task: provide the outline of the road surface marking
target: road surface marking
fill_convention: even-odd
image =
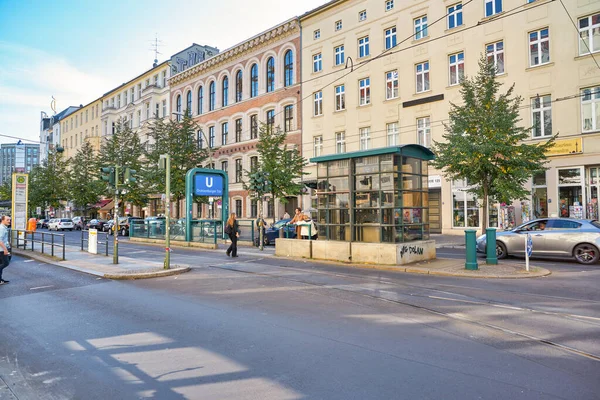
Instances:
[[[128,252],[128,254],[136,254],[147,253],[147,250],[142,250],[138,251]]]
[[[46,286],[42,286],[38,287],[30,288],[30,290],[36,290],[46,288],[54,287],[54,285],[48,285]]]
[[[27,263],[36,261],[34,260],[27,260],[23,261],[23,262]]]

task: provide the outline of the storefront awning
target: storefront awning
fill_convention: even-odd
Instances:
[[[433,160],[435,157],[434,153],[429,149],[423,146],[415,144],[407,144],[404,145],[368,150],[344,153],[334,154],[324,156],[314,157],[310,159],[310,162],[315,163],[319,163],[331,161],[373,156],[389,154],[397,154],[405,156],[415,157],[424,160]]]

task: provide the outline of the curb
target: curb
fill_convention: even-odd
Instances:
[[[174,268],[168,270],[164,270],[149,272],[134,273],[112,274],[104,273],[84,268],[76,267],[58,262],[52,259],[51,256],[40,255],[13,249],[12,254],[42,262],[51,265],[104,278],[114,280],[125,280],[146,279],[170,276],[185,273],[191,270],[190,266]]]

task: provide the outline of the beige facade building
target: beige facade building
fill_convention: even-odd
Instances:
[[[73,159],[85,141],[89,141],[92,145],[95,151],[98,151],[100,147],[100,128],[101,124],[100,115],[103,100],[99,98],[84,106],[83,105],[76,111],[62,121],[62,125],[61,144],[64,150],[64,157]]]
[[[442,140],[450,102],[460,103],[459,83],[462,76],[477,74],[479,57],[483,54],[496,65],[503,91],[515,84],[515,94],[523,96],[522,125],[533,126],[529,143],[547,140],[551,135],[559,133],[558,143],[549,155],[549,170],[531,181],[532,197],[512,206],[492,205],[489,225],[504,228],[536,216],[563,216],[598,218],[598,193],[600,189],[600,69],[594,61],[600,62],[600,6],[598,2],[565,0],[565,5],[577,25],[576,29],[559,2],[512,0],[478,0],[471,2],[433,0],[410,2],[395,0],[335,0],[301,16],[302,35],[303,149],[305,158],[413,143],[430,147],[433,140]],[[441,172],[429,167],[429,206],[430,232],[462,234],[465,229],[481,227],[482,213],[476,198],[464,191],[464,183],[447,181]],[[310,164],[306,180],[316,179],[316,164]]]

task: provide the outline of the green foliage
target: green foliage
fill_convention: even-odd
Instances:
[[[152,144],[148,146],[147,158],[148,166],[145,175],[149,185],[155,193],[165,193],[165,171],[157,168],[161,154],[170,154],[171,172],[171,192],[173,196],[177,217],[179,217],[179,201],[185,198],[185,177],[188,170],[199,166],[207,157],[207,149],[199,149],[197,138],[199,127],[187,113],[181,121],[169,120],[165,122],[161,119],[156,119],[149,135]]]
[[[44,210],[49,206],[56,208],[60,207],[60,202],[68,200],[70,196],[69,187],[70,176],[69,169],[69,161],[64,158],[62,153],[50,152],[46,160],[40,165],[32,168],[29,177],[29,209],[35,209],[38,205]]]
[[[545,170],[546,158],[545,154],[554,143],[555,136],[545,143],[529,144],[522,142],[529,138],[531,129],[520,125],[519,109],[523,100],[520,96],[513,97],[514,85],[510,87],[506,93],[499,93],[500,85],[496,78],[494,65],[489,63],[483,55],[479,62],[479,72],[474,78],[464,78],[461,84],[462,105],[451,104],[449,115],[450,121],[445,127],[444,142],[434,142],[432,149],[437,158],[431,163],[435,168],[442,169],[448,179],[465,179],[472,187],[468,190],[473,193],[483,202],[483,231],[487,226],[487,204],[489,196],[501,202],[506,202],[527,197],[530,193],[524,188],[527,181],[537,172]]]
[[[253,191],[247,183],[245,187],[256,197],[261,197],[265,194],[270,194],[273,199],[278,199],[283,202],[287,201],[286,197],[300,195],[303,186],[299,179],[305,174],[303,170],[307,163],[298,150],[286,143],[287,135],[279,127],[274,128],[262,123],[259,130],[259,140],[257,146],[259,157],[258,165],[252,171],[245,171],[250,184],[255,183]],[[256,178],[261,178],[259,183]]]
[[[87,217],[87,212],[93,205],[97,203],[104,189],[104,183],[98,179],[97,159],[92,146],[87,140],[78,151],[73,159],[69,182],[69,188],[70,198],[77,208],[83,209],[83,215]]]
[[[7,177],[7,178],[4,183],[0,186],[0,201],[7,201],[12,199],[12,177]]]
[[[118,167],[117,182],[120,193],[120,198],[137,206],[142,207],[146,205],[148,197],[151,192],[147,181],[141,178],[134,182],[124,180],[125,167],[138,171],[143,171],[145,161],[145,150],[138,133],[133,131],[126,122],[120,121],[116,127],[114,134],[109,136],[102,142],[96,166],[97,172],[103,167]],[[102,194],[109,198],[114,197],[114,189],[111,189],[110,185],[104,184]]]

